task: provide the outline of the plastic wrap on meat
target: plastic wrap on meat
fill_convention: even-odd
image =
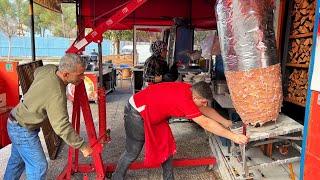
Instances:
[[[217,25],[220,42],[221,52],[223,59],[225,72],[229,89],[231,93],[231,98],[236,110],[244,122],[253,124],[276,120],[278,116],[282,102],[281,71],[278,58],[276,52],[276,46],[274,29],[273,25],[274,15],[274,0],[218,0],[216,5]]]

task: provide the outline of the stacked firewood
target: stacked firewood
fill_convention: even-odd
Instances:
[[[289,100],[303,104],[305,104],[306,100],[307,89],[308,85],[308,71],[304,69],[300,70],[294,69],[290,76],[289,75],[288,93],[287,97]]]
[[[311,55],[312,43],[312,37],[308,37],[310,38],[301,38],[293,39],[290,43],[291,48],[290,49],[288,53],[289,55],[289,63],[295,64],[308,65],[309,65]]]
[[[313,31],[314,22],[315,12],[315,6],[316,1],[314,0],[295,0],[295,3],[294,8],[292,12],[293,19],[291,29],[292,35],[297,35],[301,34],[312,33]]]
[[[289,76],[287,83],[287,91],[285,99],[293,103],[301,105],[305,105],[308,83],[308,67],[310,62],[312,47],[312,37],[315,19],[316,0],[294,0],[294,7],[291,13],[292,21],[289,38],[290,40],[288,46],[289,46],[288,51],[287,67]]]

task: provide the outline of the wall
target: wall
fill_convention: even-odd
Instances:
[[[35,37],[36,57],[61,57],[74,41],[73,39],[58,37]],[[31,57],[31,42],[30,37],[13,37],[12,40],[11,57]],[[0,32],[0,57],[7,57],[8,53],[8,47],[9,45],[7,37]],[[103,54],[106,55],[110,55],[112,48],[112,41],[105,39],[102,44]],[[94,49],[97,51],[97,44],[91,42],[86,48],[86,52],[89,53]]]

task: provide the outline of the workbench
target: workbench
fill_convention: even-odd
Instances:
[[[211,134],[209,137],[210,146],[213,153],[217,160],[219,170],[223,179],[252,179],[271,178],[271,176],[279,175],[284,172],[288,174],[295,174],[299,173],[299,165],[301,149],[300,144],[302,137],[303,126],[294,120],[284,114],[280,114],[276,122],[269,122],[260,127],[247,126],[247,135],[250,139],[248,144],[244,146],[236,145],[232,143],[231,152],[228,152],[227,147],[223,146],[218,137]],[[289,142],[290,147],[289,148],[290,152],[286,155],[282,155],[281,153],[273,152],[272,158],[264,155],[259,147],[264,144],[279,143],[281,149],[281,142]],[[242,133],[242,122],[240,121],[231,126],[231,131],[240,134]],[[284,164],[293,164],[293,168],[289,168]],[[274,166],[279,166],[279,168],[269,168]],[[275,179],[281,179],[280,177]]]

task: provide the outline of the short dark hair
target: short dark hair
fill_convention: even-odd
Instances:
[[[201,97],[206,99],[210,101],[213,99],[212,91],[209,84],[203,81],[199,81],[201,82],[198,82],[192,85],[192,90],[196,91]]]

